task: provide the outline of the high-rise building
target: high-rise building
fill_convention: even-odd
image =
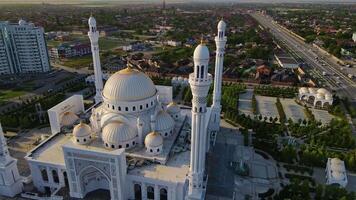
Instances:
[[[20,20],[18,24],[15,24],[7,22],[0,22],[0,75],[3,74],[30,73],[46,72],[50,70],[50,65],[48,52],[46,43],[44,35],[44,31],[42,27],[36,27],[33,23],[28,23],[24,20]]]

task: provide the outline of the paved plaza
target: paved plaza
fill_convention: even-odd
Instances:
[[[279,117],[278,111],[275,104],[276,102],[276,98],[274,97],[260,96],[256,96],[257,103],[257,107],[258,113],[265,117],[265,116],[269,118],[270,117],[274,118],[276,117],[280,118]]]
[[[260,113],[264,118],[265,116],[274,118],[279,116],[278,111],[276,105],[277,98],[275,97],[260,96],[256,95],[258,116]],[[299,119],[304,120],[304,119],[308,120],[304,112],[304,107],[296,103],[294,99],[290,98],[280,98],[285,114],[287,119],[291,118],[294,122],[298,122]],[[252,107],[252,103],[253,89],[247,89],[245,93],[241,93],[239,97],[239,109],[240,113],[247,115],[253,116]],[[311,108],[310,109],[314,115],[316,120],[320,121],[324,124],[329,123],[333,117],[328,111]]]
[[[280,99],[281,103],[283,107],[283,109],[286,115],[287,119],[291,118],[294,122],[296,122],[300,119],[302,120],[306,119],[306,117],[304,113],[304,107],[301,106],[296,103],[294,99],[286,98],[282,99]]]

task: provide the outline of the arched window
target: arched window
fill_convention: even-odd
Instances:
[[[147,189],[147,199],[152,200],[155,198],[154,195],[154,188],[152,186],[148,186]]]
[[[142,200],[142,192],[141,185],[139,184],[135,184],[134,186],[135,200]]]
[[[201,66],[201,77],[199,78],[204,78],[204,66]]]
[[[197,66],[196,77],[197,78],[199,78],[199,72],[200,68],[201,67]]]
[[[84,138],[83,141],[86,142],[86,138]]]
[[[167,200],[167,189],[163,188],[161,188],[160,191],[160,200]]]
[[[143,108],[142,104],[141,106],[140,104],[140,110],[144,109]]]
[[[126,148],[129,148],[129,144],[126,144]]]
[[[116,146],[112,144],[111,147],[112,148],[114,149],[115,147]]]
[[[113,111],[115,108],[113,104],[112,107]]]
[[[128,111],[128,107],[125,107],[125,111]]]
[[[58,175],[57,170],[52,170],[53,181],[56,183],[59,183],[59,179]]]
[[[148,104],[146,104],[146,108],[148,108]]]
[[[121,107],[119,106],[118,105],[118,110],[121,111]]]
[[[119,147],[119,149],[122,148],[122,145],[119,145],[118,149]]]
[[[46,169],[42,169],[41,171],[42,179],[47,182],[48,180],[48,175]]]
[[[202,107],[200,107],[199,110],[199,112],[202,112]]]
[[[133,111],[137,110],[136,109],[135,105],[134,107],[133,105]]]

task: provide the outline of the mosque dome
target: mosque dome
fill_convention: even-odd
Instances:
[[[20,19],[18,23],[20,26],[25,25],[26,25],[26,21],[22,19]]]
[[[210,58],[210,54],[208,49],[206,45],[202,44],[199,44],[195,49],[193,56],[194,59],[208,60]]]
[[[180,113],[181,109],[180,108],[175,102],[172,102],[168,104],[167,109],[167,113],[169,114],[173,114]]]
[[[163,145],[163,137],[157,132],[153,132],[149,133],[145,138],[145,141],[144,142],[146,147],[151,148],[159,147]]]
[[[226,29],[226,23],[222,20],[220,20],[218,24],[218,29],[221,30],[222,30]]]
[[[156,130],[159,132],[172,129],[173,127],[174,129],[174,121],[170,115],[164,111],[159,111],[156,117]]]
[[[73,132],[73,136],[76,137],[86,137],[91,135],[92,134],[91,127],[89,125],[82,122],[80,123],[74,127]]]
[[[96,24],[96,21],[94,17],[92,16],[91,16],[88,21],[89,26],[94,26],[95,28]]]
[[[66,112],[62,115],[61,120],[61,125],[64,126],[71,126],[80,118],[74,113],[69,111],[67,112]]]
[[[326,95],[325,93],[325,99],[328,100],[332,100],[332,95],[327,93]]]
[[[143,73],[135,69],[127,68],[117,72],[110,77],[107,81],[104,87],[103,91],[103,95],[104,99],[111,101],[137,101],[149,98],[155,95],[157,91],[155,85],[149,77]]]
[[[113,145],[122,145],[127,143],[130,142],[136,138],[136,131],[125,123],[118,121],[113,121],[104,126],[104,127],[102,131],[102,139],[106,144]]]

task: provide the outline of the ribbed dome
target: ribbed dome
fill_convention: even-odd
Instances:
[[[175,123],[171,116],[167,113],[163,111],[159,111],[156,118],[156,130],[159,131],[170,129],[172,129],[174,127],[174,123]]]
[[[163,145],[163,137],[157,132],[153,132],[149,133],[145,138],[145,141],[144,142],[146,147],[158,147]]]
[[[74,124],[79,118],[75,113],[71,112],[65,112],[61,118],[61,125],[66,126],[70,126]]]
[[[106,83],[103,91],[103,95],[106,99],[114,101],[136,101],[145,99],[151,97],[156,94],[156,88],[154,84],[150,78],[143,73],[131,68],[127,68],[117,72],[110,77]]]
[[[225,30],[226,28],[226,23],[222,20],[220,20],[218,24],[218,29],[221,30]]]
[[[20,26],[25,25],[26,25],[26,21],[22,19],[20,19],[18,23]]]
[[[181,111],[179,106],[174,102],[170,102],[172,103],[168,104],[167,109],[167,113],[171,114],[175,114],[180,112]]]
[[[210,54],[208,49],[206,45],[202,44],[199,44],[195,49],[193,57],[195,59],[208,60],[210,58]]]
[[[134,129],[131,128],[126,124],[119,121],[114,121],[109,123],[103,128],[102,133],[102,139],[105,143],[116,144],[122,143],[125,142],[132,140],[136,137],[136,133]]]
[[[82,122],[81,123],[75,126],[73,130],[73,136],[78,137],[86,137],[90,135],[91,135],[92,131],[91,132],[91,127],[88,125]]]

